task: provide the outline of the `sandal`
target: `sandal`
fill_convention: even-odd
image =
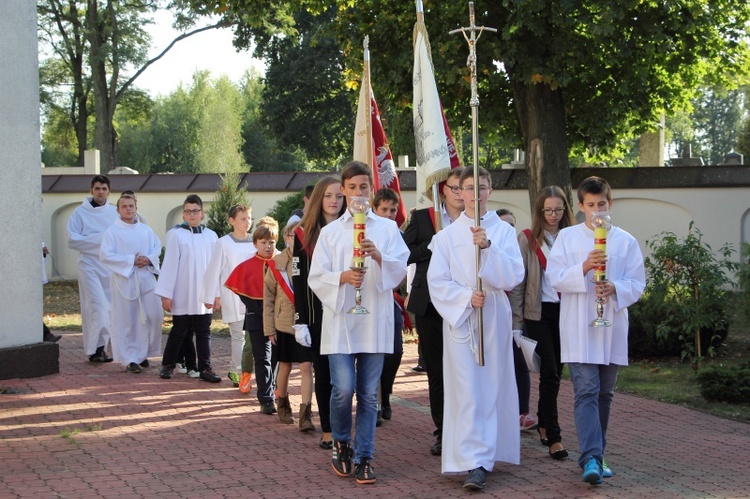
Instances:
[[[546,429],[545,429],[541,427],[537,427],[537,431],[539,435],[541,444],[545,446],[549,447],[549,442],[547,438],[546,437]],[[545,430],[545,436],[542,436],[542,430]]]
[[[561,442],[557,442],[552,444],[549,448],[549,453],[552,458],[556,460],[560,460],[564,459],[568,457],[568,452],[563,446]],[[558,446],[557,450],[553,452],[553,447]]]

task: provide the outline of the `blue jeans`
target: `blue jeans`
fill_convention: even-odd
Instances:
[[[601,465],[606,445],[606,435],[612,399],[617,378],[618,365],[613,364],[607,365],[568,363],[574,388],[575,400],[574,405],[575,423],[578,436],[580,455],[578,463],[582,468],[588,460],[594,456]]]
[[[354,451],[354,462],[359,463],[362,458],[372,458],[374,453],[374,440],[377,416],[378,390],[383,365],[384,353],[359,353],[357,354],[332,354],[328,356],[332,388],[330,410],[331,408],[331,420],[332,438],[336,441],[349,442],[351,438],[352,422],[352,401],[355,390],[357,395],[356,424],[356,433],[353,447]]]

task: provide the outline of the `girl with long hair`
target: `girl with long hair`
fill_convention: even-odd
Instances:
[[[559,231],[574,224],[574,218],[567,198],[562,189],[556,186],[548,186],[541,189],[537,195],[532,211],[532,226],[519,234],[518,241],[524,262],[525,274],[523,282],[511,291],[510,298],[513,311],[513,330],[520,330],[526,325],[526,335],[537,342],[536,352],[541,359],[538,410],[538,430],[542,444],[548,446],[550,456],[555,459],[565,459],[569,454],[561,442],[561,431],[558,421],[557,400],[562,370],[559,327],[560,305],[559,295],[552,287],[545,273],[547,259]]]
[[[308,286],[308,278],[311,258],[322,227],[335,220],[343,214],[346,208],[344,198],[340,188],[340,178],[327,175],[319,180],[311,195],[307,210],[295,231],[294,236],[293,256],[298,259],[298,275],[293,276],[295,307],[297,315],[296,325],[307,325],[310,334],[314,375],[314,388],[317,401],[322,432],[319,446],[324,449],[332,449],[332,442],[330,420],[330,404],[331,390],[330,373],[327,356],[320,354],[322,311],[322,304]]]

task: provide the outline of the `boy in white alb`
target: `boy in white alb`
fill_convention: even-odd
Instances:
[[[382,371],[384,353],[393,353],[394,327],[392,290],[400,284],[406,275],[406,263],[409,251],[395,222],[379,217],[369,210],[366,215],[365,237],[361,242],[361,248],[366,258],[367,271],[352,270],[354,229],[352,213],[348,210],[340,218],[322,227],[312,258],[308,282],[310,287],[322,302],[323,308],[321,355],[328,355],[332,384],[331,407],[331,424],[333,440],[332,468],[340,477],[354,474],[359,484],[375,483],[375,475],[371,462],[374,452],[374,441],[377,413],[378,386]],[[341,189],[350,207],[352,196],[370,197],[372,188],[372,173],[368,166],[358,161],[352,161],[344,167],[341,177]],[[361,287],[362,304],[370,313],[360,315],[347,313],[355,304],[355,287]],[[353,451],[350,446],[352,425],[352,398],[357,392],[356,429]],[[352,470],[352,457],[356,468]]]
[[[222,379],[214,373],[211,364],[211,334],[210,329],[212,314],[205,307],[200,294],[206,270],[208,266],[214,246],[218,239],[216,233],[201,223],[204,214],[202,200],[198,195],[189,195],[183,205],[183,213],[184,223],[170,230],[167,234],[166,248],[160,275],[155,292],[161,298],[163,310],[173,315],[173,326],[169,334],[162,359],[161,378],[170,379],[173,373],[185,335],[191,330],[195,333],[200,379],[208,382],[219,383]]]
[[[477,179],[472,168],[466,168],[458,181],[465,210],[455,221],[435,235],[432,244],[432,255],[427,275],[430,295],[436,309],[444,318],[443,331],[444,415],[441,459],[443,473],[470,473],[462,487],[472,490],[483,489],[487,476],[497,461],[520,464],[520,435],[518,429],[518,400],[514,370],[511,307],[506,293],[522,281],[524,274],[523,262],[513,228],[499,219],[494,211],[487,211],[486,204],[491,191],[491,180],[488,172],[481,167]],[[485,367],[478,364],[478,317],[475,309],[482,310]],[[475,290],[477,274],[483,280],[482,292]],[[476,269],[476,245],[480,248],[480,268]],[[481,216],[481,226],[475,227],[475,211]],[[475,207],[475,189],[479,189],[479,205]]]
[[[155,275],[159,273],[159,257],[161,250],[161,243],[150,227],[138,221],[136,210],[136,200],[133,196],[122,195],[116,204],[120,217],[104,234],[100,251],[100,259],[105,268],[111,273],[110,282],[110,291],[112,298],[111,322],[112,326],[112,347],[114,360],[122,363],[130,373],[141,373],[141,367],[148,367],[148,357],[157,356],[161,351],[161,329],[163,317],[160,300],[154,293],[156,285]]]
[[[113,361],[106,353],[106,346],[110,339],[110,313],[111,299],[109,291],[109,274],[104,268],[99,259],[100,246],[103,234],[118,218],[116,208],[108,203],[111,183],[106,175],[95,175],[91,181],[91,197],[87,197],[73,213],[67,223],[68,247],[79,252],[78,267],[78,276],[84,350],[90,362],[99,363]]]
[[[613,204],[610,185],[603,178],[589,176],[578,187],[579,210],[587,216],[585,223],[561,229],[548,259],[547,273],[551,285],[561,294],[560,317],[561,362],[568,364],[575,393],[574,411],[580,451],[578,463],[583,470],[582,480],[593,485],[602,483],[602,478],[612,475],[604,460],[604,455],[610,410],[619,365],[628,365],[628,321],[627,308],[639,299],[645,287],[645,274],[642,255],[638,243],[630,234],[618,227],[612,226],[606,233],[606,251],[594,248],[594,229],[591,218],[595,212],[608,211]],[[604,318],[612,322],[610,327],[592,327],[591,323],[597,316],[595,300],[600,297],[605,299]],[[606,281],[594,284],[592,280],[594,267],[606,265]]]

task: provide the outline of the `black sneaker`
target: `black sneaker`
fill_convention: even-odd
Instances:
[[[355,467],[354,475],[358,484],[373,484],[376,480],[376,476],[373,467],[371,466],[369,458],[362,458],[358,464]]]
[[[353,472],[352,467],[352,451],[347,442],[336,441],[334,440],[333,445],[332,466],[335,473],[340,476],[345,477],[351,476]]]
[[[170,366],[162,366],[160,370],[160,378],[165,379],[171,379],[174,369],[174,367]]]
[[[383,414],[381,409],[378,409],[377,413],[376,426],[377,427],[381,427],[383,424]]]
[[[273,401],[268,401],[270,402],[263,403],[261,406],[261,412],[264,414],[271,415],[277,413],[277,410]]]
[[[480,490],[484,488],[486,484],[486,479],[487,473],[484,468],[481,466],[470,471],[468,478],[463,482],[463,488],[470,490]]]
[[[148,368],[150,365],[148,359],[146,359],[140,363],[140,367],[144,368]]]
[[[134,362],[130,362],[126,368],[127,371],[131,373],[141,373],[141,369],[139,365]]]
[[[221,377],[215,374],[211,368],[205,368],[200,374],[200,379],[211,383],[218,383],[221,381]]]

